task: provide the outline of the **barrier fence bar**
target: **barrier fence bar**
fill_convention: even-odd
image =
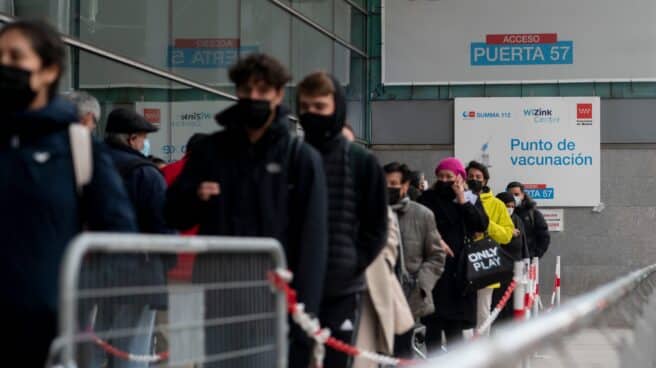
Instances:
[[[620,306],[624,303],[630,304],[631,311],[626,312],[628,318],[636,319],[634,328],[645,327],[636,314],[635,305],[628,297],[641,301],[647,307],[647,301],[656,302],[656,265],[650,265],[599,287],[592,291],[571,299],[560,307],[531,320],[501,326],[492,337],[467,342],[451,349],[449,353],[428,359],[425,363],[417,365],[418,368],[441,367],[475,368],[510,367],[521,362],[528,355],[545,346],[561,346],[564,338],[592,326],[603,316],[611,312],[611,308]],[[517,297],[515,307],[516,313],[521,310]],[[652,354],[654,349],[649,349],[648,353]],[[519,290],[521,284],[517,284]]]
[[[247,367],[259,366],[265,359],[270,366],[287,367],[287,323],[285,295],[272,289],[267,279],[267,272],[287,267],[281,245],[273,239],[225,237],[191,237],[97,233],[89,233],[76,237],[67,249],[61,266],[60,283],[59,336],[53,345],[50,361],[67,366],[83,366],[90,361],[98,362],[98,353],[109,359],[156,363],[167,360],[165,366],[186,366],[196,364],[248,362]],[[179,284],[147,284],[141,277],[147,267],[141,269],[127,268],[132,264],[153,265],[153,257],[170,257],[181,252],[196,254],[193,281]],[[117,321],[126,316],[122,309],[142,306],[144,310],[135,314],[139,322],[117,325]],[[147,311],[158,295],[167,296],[164,306],[155,309],[165,311],[165,322],[159,322],[157,311]],[[159,335],[166,346],[155,349],[143,347],[153,346]],[[233,303],[225,303],[227,298]]]

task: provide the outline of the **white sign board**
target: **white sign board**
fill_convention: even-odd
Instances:
[[[524,182],[527,191],[541,206],[554,207],[595,206],[600,203],[600,99],[595,97],[558,97],[554,98],[456,98],[454,107],[455,155],[466,163],[471,160],[477,160],[489,166],[492,178],[490,183],[491,189],[503,190],[510,181]]]
[[[543,215],[548,226],[549,231],[554,232],[560,232],[564,231],[564,209],[540,209],[540,211]]]
[[[383,83],[387,85],[522,83],[601,81],[656,81],[656,24],[653,20],[656,13],[656,0],[605,1],[593,0],[438,0],[383,0]]]
[[[195,133],[214,133],[222,128],[214,121],[214,116],[220,111],[231,105],[234,102],[226,101],[191,101],[189,102],[136,102],[135,107],[136,111],[141,114],[150,122],[160,127],[160,130],[149,135],[152,155],[162,158],[167,161],[174,161],[180,159],[185,153],[187,140]]]

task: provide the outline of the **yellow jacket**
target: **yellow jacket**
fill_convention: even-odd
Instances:
[[[488,216],[489,220],[489,225],[487,230],[489,237],[501,245],[505,245],[511,242],[513,235],[513,231],[515,227],[504,203],[493,195],[495,194],[491,193],[481,193],[480,198],[485,212]]]
[[[505,245],[511,242],[513,235],[513,231],[515,227],[504,203],[493,195],[492,191],[487,193],[481,193],[480,197],[485,213],[488,215],[489,221],[487,232],[491,239],[492,239],[501,245]],[[499,288],[500,284],[499,283],[488,286],[492,288]]]

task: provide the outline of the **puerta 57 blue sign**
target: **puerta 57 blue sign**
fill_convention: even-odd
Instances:
[[[242,55],[259,51],[257,46],[240,46],[240,39],[228,39],[214,38],[212,39],[175,39],[173,46],[169,47],[168,52],[168,66],[175,68],[228,68],[234,64]]]
[[[530,65],[545,65],[574,64],[574,41],[559,41],[557,33],[548,33],[546,34],[492,34],[486,36],[486,42],[472,42],[470,46],[470,62],[471,66]]]
[[[550,207],[595,206],[600,203],[600,99],[595,97],[556,97],[552,98],[456,98],[455,103],[455,155],[465,162],[476,160],[490,166],[491,176],[490,187],[497,191],[504,190],[508,182],[517,181],[524,183],[527,191],[540,205]]]

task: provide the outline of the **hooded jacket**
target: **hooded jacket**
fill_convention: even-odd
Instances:
[[[69,124],[77,120],[76,106],[56,97],[45,108],[4,118],[0,128],[0,208],[6,209],[0,215],[0,242],[3,246],[3,255],[0,261],[0,276],[3,281],[0,289],[3,296],[3,307],[17,308],[27,313],[55,313],[57,308],[60,264],[66,247],[74,236],[83,230],[83,226],[92,231],[135,232],[136,228],[135,217],[127,195],[104,145],[94,141],[92,146],[93,171],[91,180],[82,190],[81,196],[77,194],[68,129]]]
[[[341,132],[346,120],[347,103],[344,91],[337,79],[331,76],[335,91],[333,95],[335,108],[334,114],[320,122],[307,122],[304,115],[300,114],[300,122],[306,133],[306,140],[321,153],[326,176],[326,184],[328,192],[328,272],[325,283],[324,300],[355,293],[366,289],[364,273],[367,268],[376,258],[385,245],[387,237],[387,210],[386,181],[382,170],[375,157],[365,149],[347,141]]]
[[[527,195],[520,206],[515,209],[515,213],[522,219],[526,232],[527,243],[531,259],[532,257],[542,257],[547,251],[550,244],[550,235],[548,227],[543,215],[537,208],[537,204]]]
[[[288,110],[279,106],[273,123],[256,143],[250,142],[246,133],[238,124],[223,123],[227,128],[204,139],[191,153],[181,174],[168,190],[165,214],[169,224],[179,229],[187,229],[199,223],[199,235],[213,235],[270,237],[278,240],[284,248],[289,269],[294,273],[292,285],[298,292],[299,302],[304,303],[308,312],[318,314],[325,275],[327,252],[326,188],[324,171],[319,154],[307,144],[294,140],[288,130]],[[198,186],[205,181],[219,182],[221,193],[205,203],[197,197]],[[196,261],[193,277],[197,280],[212,276],[201,274],[205,257],[198,257]],[[220,123],[223,115],[217,115]]]
[[[479,195],[484,209],[489,219],[489,223],[487,231],[489,236],[495,241],[501,245],[507,244],[512,240],[514,227],[513,223],[507,211],[505,204],[495,197],[492,192],[484,192]]]

